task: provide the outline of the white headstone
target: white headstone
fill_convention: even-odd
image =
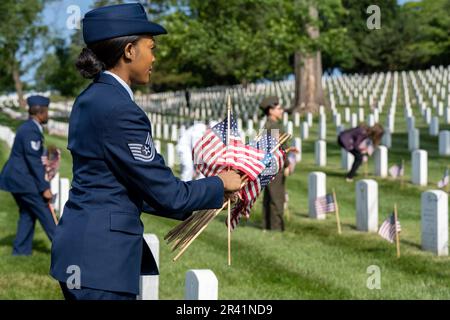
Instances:
[[[304,140],[308,139],[309,135],[309,126],[307,122],[303,122],[301,128],[301,139]]]
[[[423,150],[416,150],[412,152],[412,183],[418,185],[422,186],[426,186],[428,182],[428,158],[427,151]]]
[[[341,115],[340,113],[336,113],[334,117],[334,123],[336,127],[341,125]]]
[[[176,124],[172,124],[171,127],[171,136],[170,140],[176,142],[174,141],[178,141],[178,128]]]
[[[358,123],[358,118],[356,113],[352,113],[351,118],[351,127],[353,128],[357,127]]]
[[[292,121],[288,121],[287,126],[287,133],[291,135],[292,136],[293,136],[294,130],[294,125]]]
[[[388,173],[388,151],[386,146],[382,145],[378,146],[374,154],[375,175],[375,176],[386,177],[387,177]]]
[[[450,131],[441,131],[439,134],[439,155],[448,156],[450,155]]]
[[[369,114],[368,117],[368,126],[371,127],[375,125],[375,118],[373,114]]]
[[[161,154],[161,144],[160,140],[154,140],[154,146],[157,152]]]
[[[429,129],[429,134],[432,136],[438,136],[439,132],[439,117],[435,116],[433,117],[432,118],[431,123]]]
[[[319,219],[321,220],[326,218],[325,214],[317,215],[315,204],[315,200],[319,197],[326,196],[326,177],[325,173],[321,172],[311,172],[308,177],[308,193],[309,213],[309,217],[315,219]]]
[[[321,116],[320,118],[319,125],[319,137],[317,137],[321,140],[326,140],[326,128],[327,130],[326,122],[326,118]]]
[[[341,148],[341,167],[347,171],[350,171],[354,161],[354,156],[343,148]]]
[[[413,151],[419,149],[420,147],[420,135],[419,129],[416,128],[408,132],[408,147],[409,151]]]
[[[163,139],[165,140],[169,140],[169,125],[168,123],[164,123],[163,126]]]
[[[430,108],[426,108],[425,113],[425,121],[427,125],[430,125],[431,121],[432,113],[431,115],[431,110]]]
[[[59,199],[60,206],[59,213],[59,214],[60,219],[63,214],[64,207],[67,201],[68,201],[70,188],[70,182],[68,178],[61,178],[59,182],[60,183],[59,190],[60,190]]]
[[[302,143],[301,139],[297,137],[297,138],[294,139],[294,146],[301,152],[299,152],[295,154],[297,163],[298,162],[300,162],[302,158]]]
[[[139,282],[140,289],[140,293],[137,297],[137,300],[159,300],[159,275],[145,275],[140,277],[140,284]],[[154,234],[144,234],[144,239],[146,243],[150,249],[153,256],[159,269],[159,241],[158,237]]]
[[[448,108],[445,108],[444,117],[445,122],[446,124],[450,124],[450,107],[446,107]]]
[[[358,110],[359,122],[363,122],[364,120],[364,108],[359,108]]]
[[[392,147],[392,136],[389,129],[387,128],[386,128],[382,138],[382,145],[386,146],[388,149]]]
[[[394,115],[390,114],[389,114],[386,119],[386,127],[391,131],[389,132],[394,133],[395,127],[395,119]]]
[[[346,123],[350,122],[350,117],[351,117],[350,113],[351,115],[350,109],[349,107],[345,107],[344,112],[344,118],[345,122],[348,122]]]
[[[295,127],[299,127],[300,125],[300,114],[297,112],[295,112],[294,115],[294,123]]]
[[[210,270],[196,270],[192,269],[186,273],[185,291],[185,300],[218,300],[218,280],[214,273]]]
[[[307,122],[309,127],[311,127],[313,124],[313,114],[309,112],[307,114]]]
[[[415,117],[412,116],[407,118],[407,130],[409,131],[415,128]]]
[[[326,141],[322,140],[319,140],[315,142],[315,164],[318,166],[322,167],[326,166],[327,159],[326,150]]]
[[[60,189],[59,191],[60,185],[60,181],[59,183],[60,178],[60,174],[58,173],[57,172],[51,181],[50,179],[50,189],[52,194],[55,195],[56,195],[55,202],[53,206],[54,209],[56,210],[60,210]]]
[[[377,232],[378,228],[378,185],[375,180],[365,179],[366,180],[361,180],[356,183],[356,220],[357,230],[368,232]]]
[[[175,147],[173,143],[168,143],[167,146],[167,163],[168,167],[169,167],[173,168],[175,164]]]
[[[430,251],[440,256],[448,256],[448,196],[446,192],[439,190],[431,190],[422,193],[421,200],[421,234],[422,249],[426,251]]]

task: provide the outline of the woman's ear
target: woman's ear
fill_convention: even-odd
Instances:
[[[124,51],[124,58],[127,60],[133,61],[135,59],[136,55],[136,47],[131,43],[129,43],[125,46]]]

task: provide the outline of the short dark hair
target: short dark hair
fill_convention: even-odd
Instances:
[[[265,116],[269,116],[269,111],[275,108],[281,104],[277,103],[273,105],[265,109],[264,108],[264,112]]]
[[[148,35],[135,35],[133,36],[125,36],[104,40],[90,44],[82,50],[75,64],[81,75],[85,78],[93,79],[99,72],[113,68],[119,61],[123,54],[125,48],[128,43],[136,44],[140,39]]]

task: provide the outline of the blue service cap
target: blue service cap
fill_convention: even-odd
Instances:
[[[50,99],[46,97],[39,95],[35,95],[27,98],[27,103],[30,108],[33,106],[41,106],[48,107],[49,103],[50,103]]]
[[[110,39],[118,37],[142,34],[149,34],[154,36],[168,33],[161,25],[152,22],[148,20],[146,12],[141,3],[133,3],[131,4],[124,4],[100,7],[87,12],[83,20],[83,35],[85,43],[89,44],[104,40]]]

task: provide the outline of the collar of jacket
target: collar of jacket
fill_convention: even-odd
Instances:
[[[123,85],[118,82],[114,77],[108,74],[106,74],[102,72],[100,72],[96,77],[94,80],[94,82],[98,83],[102,83],[112,85],[118,88],[124,94],[131,100],[130,94],[127,91],[123,86]]]

